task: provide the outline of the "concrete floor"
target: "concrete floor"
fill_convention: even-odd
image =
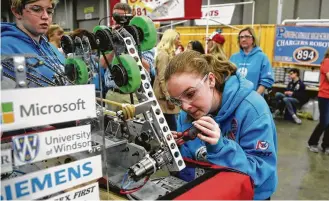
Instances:
[[[278,166],[279,184],[276,192],[272,197],[272,199],[279,200],[279,199],[292,200],[302,199],[313,200],[329,200],[329,155],[325,155],[324,153],[315,153],[309,152],[307,148],[306,149],[308,139],[316,125],[318,122],[303,119],[302,125],[298,125],[291,122],[280,119],[275,121],[277,127],[278,141]]]

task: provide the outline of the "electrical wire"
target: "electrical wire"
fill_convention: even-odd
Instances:
[[[130,189],[122,189],[121,187],[120,194],[128,195],[126,194],[131,194],[139,190],[146,184],[150,177],[148,176],[146,177],[145,178],[143,184],[140,185],[140,186]]]

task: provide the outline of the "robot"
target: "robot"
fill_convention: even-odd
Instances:
[[[107,61],[113,80],[123,93],[135,93],[139,102],[135,104],[124,104],[106,100],[101,97],[97,97],[97,114],[98,118],[94,119],[81,120],[78,125],[91,124],[93,149],[88,153],[80,153],[57,159],[40,162],[34,165],[39,169],[95,155],[102,153],[104,158],[103,165],[104,184],[109,186],[113,191],[140,199],[156,199],[187,183],[177,178],[169,175],[163,178],[151,179],[152,175],[162,169],[172,172],[177,172],[185,168],[185,164],[155,96],[150,82],[148,73],[143,68],[140,57],[142,51],[150,50],[155,46],[157,35],[154,24],[148,17],[142,16],[115,16],[122,25],[119,29],[114,29],[104,26],[95,26],[92,37],[80,37],[63,36],[61,43],[65,53],[70,55],[66,61],[64,71],[58,72],[57,81],[48,80],[49,86],[89,84],[95,74],[100,73],[92,61],[92,48],[89,40],[92,38],[96,44],[99,55],[104,55],[112,51],[115,56],[111,63]],[[38,80],[33,78],[34,74],[26,69],[34,69],[28,66],[22,71],[17,70],[18,64],[10,65],[2,60],[2,66],[9,70],[17,72],[15,81],[35,81],[38,86]],[[105,108],[104,104],[111,104],[119,107],[120,111],[111,111]],[[27,172],[31,171],[34,166],[29,166]]]

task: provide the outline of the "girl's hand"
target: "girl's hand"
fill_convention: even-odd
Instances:
[[[214,119],[208,116],[203,116],[198,120],[193,122],[193,125],[202,132],[197,135],[197,137],[201,140],[213,145],[217,144],[219,139],[220,139],[221,131],[218,124],[216,123]]]
[[[177,145],[180,146],[184,144],[186,142],[181,138],[183,137],[183,133],[181,132],[171,131],[172,134],[174,138]]]

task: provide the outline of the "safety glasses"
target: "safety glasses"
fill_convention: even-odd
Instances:
[[[206,74],[200,82],[194,87],[189,88],[182,93],[177,97],[170,97],[170,102],[171,102],[175,105],[180,107],[182,106],[182,102],[188,103],[188,104],[192,102],[198,98],[200,93],[200,88],[203,86],[204,82],[208,79],[208,75],[210,74]]]
[[[30,14],[38,17],[42,17],[43,16],[45,12],[46,12],[49,18],[53,17],[54,12],[54,8],[45,8],[41,6],[37,5],[28,5],[26,6],[25,7],[26,11],[30,13]]]

